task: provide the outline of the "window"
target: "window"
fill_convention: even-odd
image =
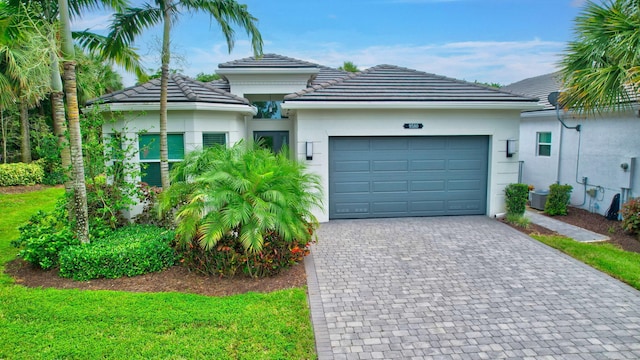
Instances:
[[[226,134],[224,133],[203,133],[202,136],[202,143],[203,149],[205,149],[213,146],[218,144],[221,145],[226,145]]]
[[[288,146],[289,140],[289,131],[255,131],[254,134],[254,141],[260,142],[263,148],[271,149],[274,153],[279,153],[283,146]]]
[[[537,135],[537,155],[540,156],[551,156],[551,132],[538,132]]]
[[[139,154],[141,165],[141,173],[142,171],[141,181],[145,182],[151,186],[161,186],[160,165],[160,145],[159,147],[160,138],[159,134],[139,134]],[[184,157],[184,141],[183,134],[167,134],[169,168],[171,169],[173,163],[181,161]]]
[[[255,101],[251,103],[257,108],[257,113],[253,118],[260,119],[283,119],[281,107],[282,101],[276,101],[270,100],[272,101]]]

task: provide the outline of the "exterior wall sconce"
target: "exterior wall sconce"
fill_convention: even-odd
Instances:
[[[311,142],[306,142],[306,160],[312,160],[313,158],[313,143]]]
[[[506,140],[506,157],[508,158],[513,157],[513,156],[516,152],[516,140],[510,139],[508,140]]]

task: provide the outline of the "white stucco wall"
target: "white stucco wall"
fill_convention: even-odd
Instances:
[[[246,131],[245,116],[241,112],[194,110],[168,110],[167,133],[184,133],[185,152],[191,151],[198,148],[202,148],[202,134],[206,132],[217,133],[225,133],[228,145],[232,145],[245,138]],[[138,133],[144,132],[151,134],[159,134],[159,110],[146,110],[142,111],[124,111],[117,114],[109,113],[118,120],[103,125],[103,136],[108,137],[115,131],[121,131],[126,127],[126,139],[136,150],[138,146]],[[143,205],[137,204],[125,215],[130,218],[142,212]],[[139,164],[139,155],[130,160],[135,164]],[[140,182],[140,178],[130,180],[135,183]]]
[[[640,119],[631,111],[624,114],[582,118],[565,116],[565,123],[570,126],[581,125],[581,131],[562,128],[554,112],[541,112],[537,114],[523,114],[520,135],[520,159],[524,161],[523,168],[523,182],[532,184],[538,189],[547,189],[549,185],[557,182],[573,186],[571,204],[603,215],[609,207],[613,196],[624,188],[630,188],[630,196],[635,197],[639,195],[640,175],[638,168],[639,163],[632,158],[640,157]],[[535,155],[535,131],[545,131],[552,128],[552,158],[542,158]],[[596,196],[592,197],[584,194],[587,189],[597,189]],[[628,163],[631,167],[625,172],[621,167],[621,163]],[[560,166],[558,171],[557,160],[560,151]],[[586,185],[583,181],[583,176],[587,178]]]
[[[506,158],[506,139],[518,139],[519,131],[519,110],[425,110],[345,109],[336,110],[322,109],[298,109],[296,115],[297,121],[294,127],[297,141],[296,154],[298,160],[307,163],[308,169],[321,177],[324,191],[324,209],[317,209],[314,213],[320,222],[329,221],[328,208],[329,167],[328,156],[328,141],[330,136],[408,136],[485,135],[489,136],[489,158],[487,200],[486,214],[491,216],[504,211],[504,186],[518,181],[518,153],[510,158]],[[305,157],[305,142],[313,142],[313,160],[308,161]],[[403,123],[424,123],[424,129],[403,129]]]

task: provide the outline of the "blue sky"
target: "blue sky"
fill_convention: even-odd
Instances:
[[[584,5],[585,0],[300,0],[238,0],[247,5],[250,12],[259,19],[259,28],[263,36],[265,53],[275,53],[335,67],[347,60],[354,62],[361,70],[379,64],[392,64],[470,81],[497,82],[505,85],[529,77],[554,71],[567,42],[573,38],[573,21]],[[248,39],[242,31],[238,30],[235,49],[229,54],[222,35],[215,24],[211,25],[208,16],[183,14],[172,33],[173,68],[180,69],[183,74],[193,76],[200,72],[213,73],[219,63],[252,55]],[[157,27],[146,32],[136,43],[148,68],[158,68],[161,28]],[[107,23],[108,14],[94,13],[74,21],[74,29],[90,29],[103,33]],[[135,78],[124,74],[125,85],[133,85]]]

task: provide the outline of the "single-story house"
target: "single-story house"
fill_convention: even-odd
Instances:
[[[640,184],[640,172],[636,171],[636,159],[640,154],[640,115],[637,104],[630,107],[628,111],[585,116],[573,111],[556,111],[556,107],[549,102],[548,94],[562,90],[559,73],[550,73],[517,82],[502,88],[511,92],[540,98],[541,108],[523,111],[521,115],[519,150],[519,159],[522,163],[521,172],[521,181],[532,185],[538,190],[546,190],[553,183],[568,184],[573,186],[571,205],[604,215],[610,206],[615,194],[621,194],[621,201],[639,195],[634,191]]]
[[[381,65],[353,74],[309,62],[274,54],[267,54],[258,58],[250,57],[220,64],[217,72],[222,78],[206,84],[176,74],[169,77],[168,124],[170,161],[180,161],[186,151],[216,143],[233,144],[242,139],[263,139],[275,152],[288,143],[291,157],[307,164],[308,170],[321,176],[324,191],[324,208],[316,210],[315,215],[322,223],[330,219],[484,214],[490,216],[504,211],[504,186],[518,180],[518,157],[513,147],[507,152],[507,144],[514,146],[519,134],[520,111],[538,109],[538,99],[424,72],[390,65]],[[160,80],[156,80],[101,97],[104,108],[117,122],[104,127],[105,135],[125,129],[126,137],[141,149],[137,162],[149,165],[141,180],[159,186],[159,155],[158,146]]]

